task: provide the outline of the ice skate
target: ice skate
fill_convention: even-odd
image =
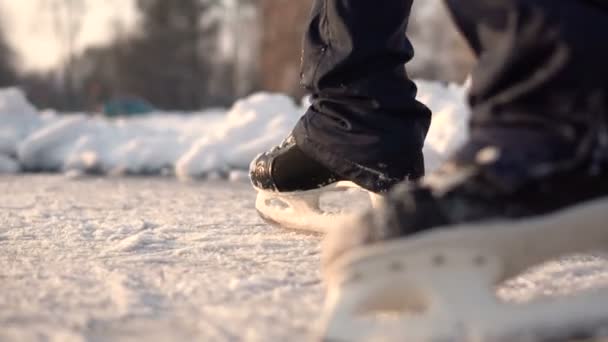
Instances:
[[[520,304],[508,303],[498,298],[495,290],[498,285],[532,267],[561,256],[592,251],[608,251],[608,174],[586,164],[556,170],[512,188],[501,187],[490,168],[480,165],[451,163],[416,187],[400,186],[387,199],[380,210],[371,212],[331,233],[324,246],[324,275],[327,287],[326,305],[322,331],[324,341],[608,341],[608,289],[583,292],[572,295]],[[478,151],[477,161],[493,163],[499,152],[491,147]]]
[[[256,208],[261,218],[270,224],[291,230],[315,233],[324,233],[327,227],[334,226],[337,222],[351,218],[363,210],[377,204],[382,199],[382,195],[366,190],[350,181],[343,179],[303,153],[296,144],[294,139],[291,135],[280,145],[268,152],[260,155],[252,163],[250,169],[250,176],[253,186],[258,192],[256,203]]]

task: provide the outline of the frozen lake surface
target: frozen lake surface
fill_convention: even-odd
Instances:
[[[253,206],[254,193],[247,183],[199,182],[186,183],[160,178],[85,179],[69,180],[62,176],[5,176],[0,179],[0,340],[34,341],[48,338],[59,341],[132,339],[173,340],[283,340],[297,336],[307,336],[323,300],[318,268],[319,237],[305,236],[270,228],[259,220]]]
[[[319,268],[320,237],[302,235],[268,227],[259,220],[253,206],[255,194],[247,182],[180,182],[172,178],[84,178],[72,179],[59,175],[22,175],[18,176],[0,176],[0,341],[100,341],[133,340],[159,341],[180,340],[229,341],[245,340],[252,341],[310,340],[324,297]],[[566,293],[581,289],[608,285],[608,261],[599,257],[586,256],[549,264],[513,282],[501,291],[504,297],[515,300]]]

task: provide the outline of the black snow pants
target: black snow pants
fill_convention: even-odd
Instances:
[[[608,145],[608,138],[604,139],[608,93],[608,13],[605,0],[445,0],[454,20],[478,57],[478,65],[474,71],[470,99],[473,115],[471,124],[473,144],[515,145],[522,151],[514,157],[517,163],[524,163],[528,160],[555,160],[571,154],[586,136]],[[417,89],[408,76],[405,65],[413,56],[413,49],[405,33],[413,0],[315,0],[311,17],[304,40],[301,82],[312,94],[312,105],[294,129],[294,136],[301,149],[342,176],[372,190],[384,190],[402,180],[420,178],[424,173],[422,149],[431,119],[431,112],[415,99]],[[451,51],[436,51],[447,55]]]

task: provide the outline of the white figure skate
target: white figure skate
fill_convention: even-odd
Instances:
[[[387,198],[384,209],[352,222],[328,237],[324,247],[327,296],[321,336],[326,341],[472,341],[608,341],[608,289],[577,293],[572,295],[517,304],[504,302],[496,295],[497,287],[504,281],[548,260],[576,253],[608,250],[608,197],[596,196],[550,212],[517,219],[490,219],[468,223],[444,224],[409,235],[397,232],[395,222],[409,219],[424,226],[429,219],[429,208],[436,208],[421,200],[429,197],[414,195],[399,204],[394,198],[405,197],[406,190]],[[572,185],[579,188],[605,190],[606,182],[598,178]],[[461,204],[452,198],[441,203],[455,215],[463,215]],[[416,220],[415,215],[423,215],[427,221]],[[407,220],[397,224],[407,226]]]

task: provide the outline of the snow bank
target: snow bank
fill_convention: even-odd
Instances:
[[[19,90],[15,88],[8,88],[6,89],[0,89],[0,173],[15,173],[19,168],[17,158],[17,145],[40,126],[42,120],[32,105],[27,102],[23,93]]]
[[[296,103],[286,96],[275,94],[259,93],[239,101],[228,111],[218,109],[192,113],[175,113],[161,112],[142,117],[113,119],[82,114],[59,114],[52,111],[38,112],[26,100],[22,92],[16,89],[0,90],[0,173],[14,173],[21,170],[28,171],[63,172],[72,175],[86,173],[118,175],[125,174],[152,174],[175,175],[183,179],[216,176],[241,179],[250,162],[257,154],[270,148],[285,137],[305,110],[305,106]],[[425,151],[428,166],[431,170],[465,140],[467,134],[468,109],[464,103],[464,87],[419,81],[419,99],[430,106],[435,114]]]
[[[20,167],[17,161],[16,160],[4,155],[0,155],[0,174],[10,174],[17,173],[20,171]]]
[[[281,142],[293,127],[305,109],[297,106],[290,98],[279,95],[257,94],[243,100],[238,101],[227,114],[222,126],[218,131],[206,136],[201,136],[176,163],[176,173],[181,178],[200,175],[215,171],[227,171],[231,169],[246,169],[253,158],[258,154]]]
[[[469,129],[468,125],[470,117],[470,111],[466,101],[467,86],[460,86],[452,84],[447,86],[436,82],[420,81],[416,81],[419,88],[418,100],[427,105],[432,110],[433,114],[431,127],[427,137],[424,149],[425,161],[427,170],[431,171],[437,168],[439,164],[453,153],[464,144],[469,135]]]

